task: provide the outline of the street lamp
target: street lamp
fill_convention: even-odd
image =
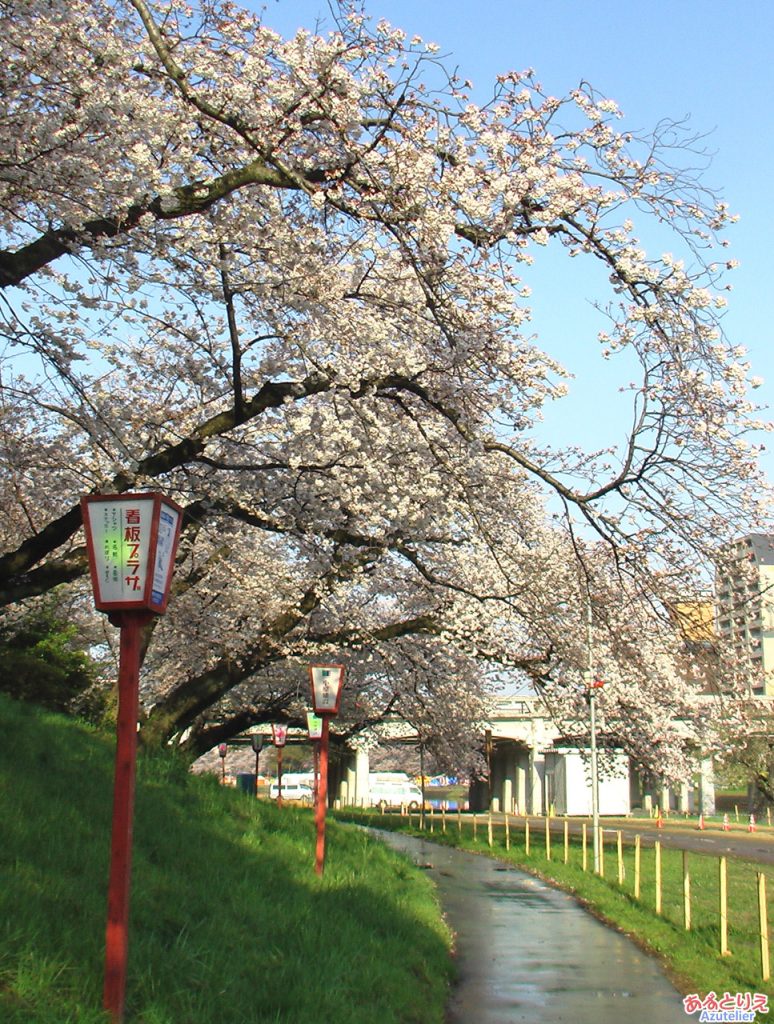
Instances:
[[[272,724],[272,740],[277,752],[278,792],[277,807],[282,808],[282,754],[287,738],[287,725]]]
[[[593,848],[594,870],[596,874],[600,874],[601,864],[599,837],[599,798],[598,759],[596,739],[596,691],[603,686],[603,681],[596,677],[593,671],[593,644],[592,631],[593,623],[591,597],[587,594],[586,613],[587,657],[587,668],[583,675],[586,686],[586,696],[589,704],[590,720],[591,785]]]
[[[139,695],[141,628],[166,610],[183,513],[177,504],[159,493],[127,493],[114,495],[92,495],[81,498],[81,511],[86,539],[91,580],[96,609],[107,612],[111,623],[120,629],[118,688],[119,692],[107,922],[103,1005],[115,1024],[120,1024],[124,1015],[128,941],[128,930]]]
[[[319,760],[319,782],[315,810],[315,817],[317,838],[316,843],[315,872],[319,875],[323,874],[325,857],[325,822],[327,806],[327,789],[329,728],[330,718],[337,714],[339,710],[344,677],[344,665],[314,665],[309,668],[314,712],[322,718]]]
[[[258,796],[259,759],[260,753],[262,751],[264,743],[264,737],[259,734],[251,734],[251,746],[256,755],[255,762],[255,795]]]

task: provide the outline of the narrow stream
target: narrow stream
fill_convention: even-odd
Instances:
[[[544,1024],[600,1024],[654,1022],[658,1024],[687,1024],[681,998],[656,961],[639,950],[631,941],[597,921],[568,895],[519,870],[487,857],[478,856],[396,833],[373,831],[374,835],[427,869],[437,886],[445,914],[457,937],[456,954],[459,976],[448,1009],[448,1024],[511,1024],[528,1021]]]

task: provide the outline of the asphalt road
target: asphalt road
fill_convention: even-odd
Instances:
[[[625,841],[632,842],[638,833],[644,846],[651,846],[659,839],[663,847],[670,847],[717,856],[727,855],[763,863],[774,863],[774,828],[762,827],[751,834],[738,830],[725,832],[714,822],[702,831],[694,820],[665,822],[664,827],[660,829],[656,827],[652,819],[617,819],[601,818],[600,822],[603,828],[606,844],[613,841],[617,831],[621,831]],[[540,842],[545,826],[545,818],[529,818],[533,843]],[[568,818],[571,835],[581,835],[584,820],[588,827],[588,842],[591,849],[591,826],[587,819]],[[552,842],[562,841],[564,818],[551,819],[551,830]],[[515,832],[519,827],[524,828],[524,818],[511,818],[511,829]],[[503,815],[493,815],[493,821],[502,823]],[[479,824],[485,816],[479,814]]]

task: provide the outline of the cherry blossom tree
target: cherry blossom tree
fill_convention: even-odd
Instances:
[[[662,123],[648,139],[618,129],[618,108],[584,83],[561,100],[544,92],[531,71],[501,75],[488,105],[472,103],[467,84],[445,70],[436,47],[342,4],[334,32],[283,39],[255,14],[223,1],[9,0],[0,15],[4,108],[0,123],[0,314],[6,346],[0,365],[0,484],[6,516],[0,526],[0,598],[9,608],[61,586],[84,587],[79,494],[161,487],[187,509],[174,606],[150,647],[142,733],[150,743],[176,739],[198,752],[269,712],[294,714],[293,670],[318,652],[347,651],[355,680],[349,724],[371,720],[431,681],[427,666],[437,664],[471,682],[442,701],[475,721],[481,666],[506,666],[573,707],[571,679],[581,662],[568,637],[560,604],[578,609],[578,566],[610,591],[611,563],[643,630],[660,645],[668,606],[740,523],[763,524],[766,494],[747,435],[757,425],[744,353],[721,333],[729,210],[679,165],[693,143],[678,125]],[[546,248],[601,268],[598,306],[608,325],[599,337],[576,340],[620,365],[632,412],[625,440],[601,452],[581,451],[567,422],[564,443],[546,439],[542,421],[561,423],[567,372],[531,333],[526,274]],[[608,619],[609,659],[619,661],[619,734],[645,757],[664,708],[688,714],[667,683],[676,653],[655,684],[619,616]],[[642,222],[671,252],[649,257],[636,232]],[[595,537],[604,555],[577,558],[586,536]]]

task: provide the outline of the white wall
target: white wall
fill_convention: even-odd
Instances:
[[[554,801],[557,813],[582,816],[592,816],[590,752],[581,752],[577,750],[561,751],[546,754],[547,769],[553,769],[554,785]],[[599,755],[599,814],[604,815],[627,815],[630,810],[629,758],[622,752],[606,752]]]

